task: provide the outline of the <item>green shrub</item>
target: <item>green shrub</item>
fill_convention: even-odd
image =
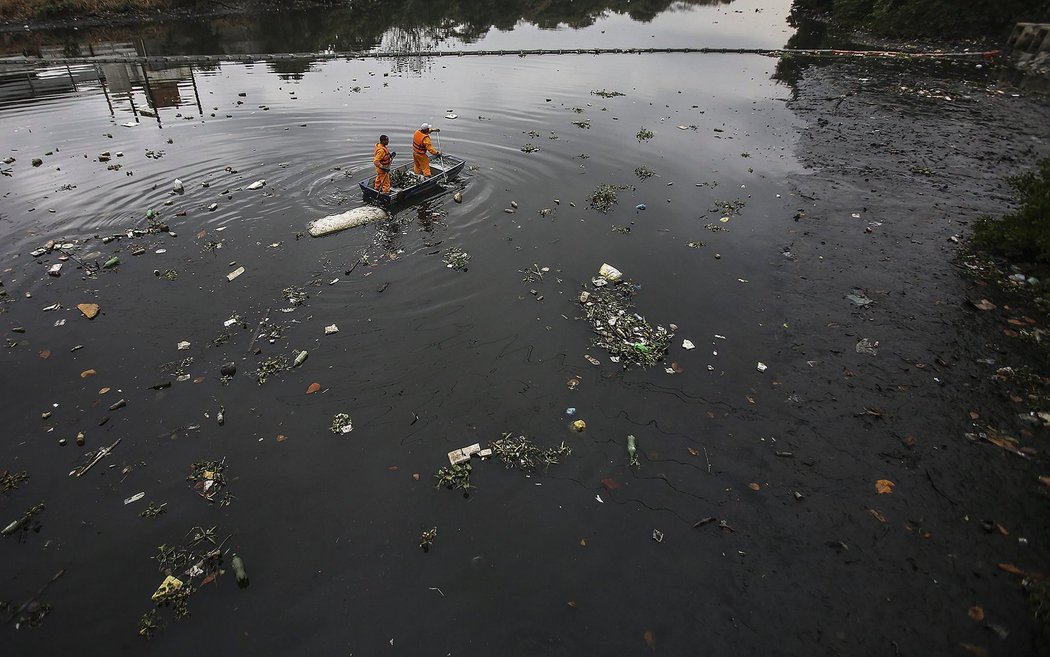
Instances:
[[[1050,263],[1050,156],[1038,160],[1038,172],[1028,172],[1007,178],[1007,183],[1017,192],[1019,207],[1016,211],[997,218],[985,215],[978,218],[974,227],[974,241],[986,249],[1008,256],[1028,258]]]

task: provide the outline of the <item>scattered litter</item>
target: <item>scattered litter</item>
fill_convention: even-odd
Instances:
[[[462,203],[463,197],[462,193],[460,192],[456,192],[453,196],[453,200],[457,203]]]
[[[59,277],[61,274],[62,263],[55,263],[49,268],[47,273],[51,276],[55,277]]]
[[[233,496],[228,492],[222,493],[227,485],[225,474],[226,469],[225,457],[218,461],[205,460],[193,463],[191,467],[191,473],[186,480],[192,483],[192,489],[209,502],[218,502],[220,506],[227,506],[232,502]]]
[[[664,536],[663,532],[657,529],[653,529],[652,534],[652,540],[658,543],[662,543]]]
[[[879,344],[878,340],[874,341],[868,338],[863,338],[856,344],[855,349],[858,354],[865,354],[873,356],[877,355]]]
[[[595,497],[596,501],[600,503],[604,503],[600,495],[596,495]]]
[[[217,209],[218,207],[217,203],[213,203],[208,206],[208,211],[213,211]],[[221,227],[220,229],[217,230],[221,230]]]
[[[187,341],[182,341],[177,344],[177,349],[180,350],[187,350],[191,347],[191,343]]]
[[[456,269],[465,271],[467,268],[467,264],[471,258],[470,254],[457,247],[450,247],[446,252],[442,260],[448,268]]]
[[[298,367],[304,363],[308,356],[308,351],[304,350],[298,353],[295,358],[293,363],[293,367]]]
[[[885,479],[881,479],[876,481],[875,486],[877,494],[891,494],[896,484],[889,480]]]
[[[691,350],[695,348],[695,346],[691,341],[686,339],[687,340],[683,340],[682,347],[687,350]]]
[[[443,117],[450,120],[454,120],[458,118],[458,115],[457,115],[453,113],[448,113]]]
[[[634,466],[639,466],[639,461],[637,453],[637,441],[634,435],[629,434],[626,439],[626,450],[629,457],[629,465]]]
[[[184,191],[184,186],[182,181],[176,178],[173,183],[173,191],[178,194],[182,194]]]
[[[243,559],[235,553],[232,558],[231,562],[231,566],[235,574],[236,581],[239,588],[246,588],[249,586],[250,582]]]
[[[646,204],[642,203],[640,203],[636,205],[636,210],[643,211],[647,209],[647,208]]]
[[[262,188],[267,183],[263,178],[252,183],[245,188],[247,190],[256,190]]]
[[[141,499],[145,496],[145,492],[140,492],[136,494],[129,497],[124,500],[124,504],[127,505],[135,502]]]
[[[433,527],[432,529],[424,530],[421,534],[419,545],[422,550],[427,553],[437,535],[437,527]]]
[[[598,366],[601,364],[599,360],[588,354],[583,356],[591,365]]]
[[[75,477],[80,477],[86,473],[98,463],[103,458],[112,452],[112,450],[122,441],[118,438],[114,443],[107,447],[103,447],[93,454],[89,453],[87,462],[83,465],[76,468],[70,471],[68,476]]]
[[[333,418],[330,429],[333,433],[340,434],[347,434],[351,432],[353,428],[350,415],[345,413],[338,413]]]
[[[664,357],[672,336],[661,326],[653,327],[640,315],[633,312],[631,299],[637,290],[636,286],[627,283],[609,284],[607,278],[596,278],[591,281],[595,287],[584,306],[586,317],[597,337],[593,340],[593,345],[609,350],[611,361],[622,362],[625,368],[632,364],[652,366]],[[601,272],[614,278],[623,276],[611,266],[603,265]]]
[[[572,424],[573,429],[578,432],[583,432],[587,426],[585,420],[575,420]]]
[[[606,263],[603,263],[600,268],[599,273],[600,276],[607,281],[612,282],[619,282],[622,278],[622,273],[614,267]]]
[[[764,363],[760,362],[758,362],[756,366],[757,371],[761,372],[765,372],[768,368],[767,367]]]
[[[457,465],[469,461],[472,455],[480,453],[482,448],[479,443],[475,443],[475,444],[448,452],[448,458],[451,465]]]
[[[98,315],[100,308],[99,304],[87,303],[78,304],[77,307],[82,313],[86,317],[90,320],[93,319]]]
[[[238,277],[245,272],[245,267],[241,266],[236,269],[228,274],[227,273],[227,277],[228,281],[232,281]]]
[[[874,303],[873,300],[867,297],[862,290],[855,289],[844,297],[854,305],[861,308],[865,308]]]
[[[336,324],[332,324],[324,327],[324,335],[330,335],[338,332],[339,330]]]

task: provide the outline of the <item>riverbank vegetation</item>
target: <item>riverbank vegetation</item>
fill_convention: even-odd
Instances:
[[[894,37],[917,37],[922,36],[939,38],[1002,37],[1017,21],[1050,22],[1050,0],[972,0],[964,3],[953,0],[913,0],[906,2],[898,0],[794,0],[792,15],[824,18],[834,24],[850,29],[860,29],[879,36]]]
[[[974,240],[977,245],[993,253],[1015,259],[1035,260],[1041,263],[1050,263],[1050,156],[1037,161],[1038,170],[1007,177],[1007,184],[1017,193],[1018,209],[1000,217],[982,216],[974,223]]]

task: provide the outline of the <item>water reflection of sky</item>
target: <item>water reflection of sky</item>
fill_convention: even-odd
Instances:
[[[723,5],[690,6],[674,5],[648,22],[639,22],[627,15],[608,13],[590,26],[575,29],[562,25],[555,29],[543,28],[522,19],[511,32],[492,29],[482,38],[467,45],[460,39],[448,39],[438,43],[439,47],[452,48],[466,46],[481,49],[564,48],[653,48],[686,47],[741,48],[782,48],[793,31],[786,22],[791,0],[739,0]],[[384,45],[393,45],[390,32],[384,38]]]

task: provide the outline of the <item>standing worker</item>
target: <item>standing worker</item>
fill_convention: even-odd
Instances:
[[[433,146],[429,135],[433,132],[439,132],[440,130],[432,127],[429,123],[423,123],[420,128],[413,134],[413,154],[414,170],[417,175],[422,175],[426,177],[431,177],[428,153],[436,155],[441,155],[440,151],[436,150]]]
[[[374,184],[374,188],[378,191],[384,194],[388,194],[391,188],[390,167],[392,159],[396,156],[396,152],[390,151],[387,147],[389,143],[389,139],[387,135],[381,135],[375,147],[374,163],[376,171],[376,176]]]

